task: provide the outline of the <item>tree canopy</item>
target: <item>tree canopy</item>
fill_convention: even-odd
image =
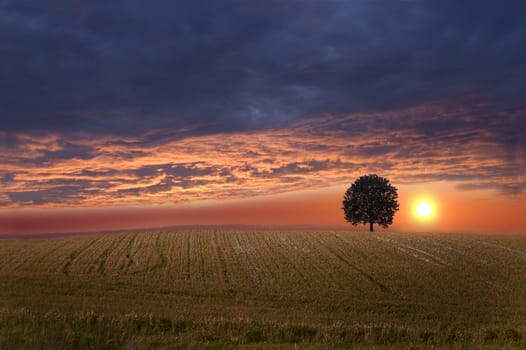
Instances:
[[[393,218],[395,213],[399,208],[397,200],[398,196],[397,192],[397,188],[391,185],[388,179],[379,176],[375,174],[361,176],[347,189],[342,203],[346,221],[356,225],[360,223],[369,224],[370,228],[370,232],[373,232],[373,225],[377,224],[384,228],[386,228],[393,223]]]

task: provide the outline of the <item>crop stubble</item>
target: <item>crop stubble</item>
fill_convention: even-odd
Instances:
[[[296,324],[314,327],[318,343],[329,345],[333,327],[397,327],[413,334],[465,327],[472,335],[462,341],[474,341],[482,337],[477,330],[495,329],[495,339],[502,339],[505,329],[511,329],[518,334],[509,345],[520,345],[526,322],[526,237],[516,237],[430,234],[404,234],[389,232],[370,234],[361,232],[263,231],[188,230],[173,232],[116,234],[23,240],[1,240],[0,251],[1,302],[6,313],[29,309],[37,315],[53,312],[70,316],[80,312],[90,312],[96,315],[144,315],[198,323],[223,322],[283,326]],[[262,341],[275,339],[268,335],[278,332],[264,326]],[[361,337],[363,344],[375,344],[373,340]],[[313,335],[299,340],[313,342]],[[400,345],[408,339],[399,336]],[[456,335],[452,341],[461,341],[461,337]],[[214,341],[229,343],[220,337]],[[235,329],[229,332],[235,339]]]

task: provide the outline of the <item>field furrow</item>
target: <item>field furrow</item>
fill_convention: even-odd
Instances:
[[[408,255],[427,263],[434,264],[446,265],[449,263],[443,259],[432,253],[418,248],[413,245],[408,244],[396,239],[385,237],[377,237],[377,239],[387,243],[388,244],[392,245],[401,251]]]
[[[433,234],[370,233],[360,232],[182,230],[175,232],[148,232],[20,240],[0,239],[0,324],[0,342],[17,335],[8,331],[14,327],[25,337],[33,331],[26,326],[50,328],[45,323],[62,325],[55,331],[62,338],[73,335],[72,325],[84,330],[88,327],[125,330],[152,347],[169,348],[169,344],[246,345],[253,348],[287,344],[301,348],[365,348],[398,345],[402,348],[525,348],[526,341],[526,237],[512,237]],[[165,337],[170,341],[158,344]],[[112,320],[105,324],[104,316]]]
[[[339,244],[323,243],[319,243],[335,258],[336,258],[339,264],[348,268],[350,268],[346,270],[350,270],[356,273],[362,278],[368,281],[373,285],[379,288],[381,291],[389,293],[391,292],[389,288],[370,273],[366,272],[364,268],[360,267],[349,258],[353,254],[347,254],[339,248]]]

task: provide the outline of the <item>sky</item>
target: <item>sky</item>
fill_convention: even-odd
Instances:
[[[344,220],[341,208],[344,192],[358,176],[374,173],[386,177],[398,188],[400,207],[391,229],[405,231],[526,233],[526,74],[526,26],[523,2],[355,0],[298,1],[208,0],[194,1],[0,0],[0,234],[26,234],[128,229],[182,225],[214,225],[295,226],[353,228]],[[433,204],[432,218],[417,218],[413,206],[422,198]]]

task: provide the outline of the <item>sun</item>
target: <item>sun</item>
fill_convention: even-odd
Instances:
[[[432,207],[428,202],[421,202],[417,205],[416,210],[417,214],[421,217],[429,217],[432,213],[433,212]]]
[[[412,214],[414,219],[422,223],[429,223],[434,222],[437,216],[437,203],[432,197],[428,196],[419,196],[412,201]]]

